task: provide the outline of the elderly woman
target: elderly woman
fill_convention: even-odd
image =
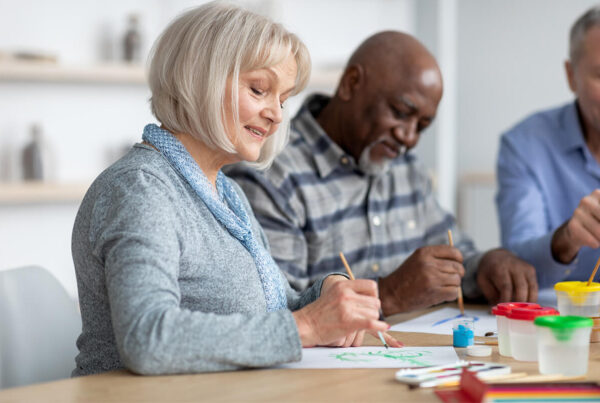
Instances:
[[[170,24],[154,47],[150,68],[151,107],[161,126],[150,124],[144,128],[142,142],[98,177],[85,196],[75,222],[72,245],[84,329],[77,341],[79,351],[73,376],[124,368],[143,374],[161,374],[229,370],[240,368],[268,366],[301,359],[302,347],[320,345],[360,345],[365,332],[386,331],[389,326],[378,319],[379,302],[375,282],[365,280],[350,281],[339,275],[327,276],[301,295],[293,291],[269,254],[266,239],[240,189],[220,171],[224,165],[246,161],[265,168],[286,143],[287,129],[282,113],[286,99],[305,87],[310,73],[310,59],[306,48],[296,36],[265,18],[236,7],[211,3],[183,14]],[[392,345],[399,345],[393,338],[387,338]]]

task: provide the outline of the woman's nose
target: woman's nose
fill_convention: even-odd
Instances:
[[[279,100],[275,99],[267,105],[264,110],[264,116],[275,124],[280,124],[283,118],[283,113],[281,105]]]

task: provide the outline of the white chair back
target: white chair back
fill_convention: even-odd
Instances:
[[[69,377],[75,366],[74,359],[77,353],[76,339],[81,331],[81,318],[75,301],[71,299],[60,283],[45,269],[35,266],[0,271],[0,389],[60,379]]]

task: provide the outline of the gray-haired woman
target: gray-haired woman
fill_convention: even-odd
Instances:
[[[307,49],[298,38],[270,20],[236,7],[212,2],[175,18],[154,46],[149,75],[152,111],[162,126],[146,125],[142,143],[135,145],[127,155],[103,172],[88,190],[75,221],[72,244],[83,324],[74,376],[124,368],[143,374],[158,374],[215,371],[267,366],[301,359],[301,347],[320,345],[361,345],[364,332],[386,331],[389,325],[378,320],[379,302],[375,283],[367,280],[349,281],[341,275],[327,276],[301,295],[293,291],[270,256],[267,241],[240,189],[221,172],[223,165],[247,161],[265,168],[287,142],[287,122],[281,112],[286,99],[304,89],[310,73],[310,60]],[[400,345],[390,337],[391,345]]]

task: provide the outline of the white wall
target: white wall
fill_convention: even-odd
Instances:
[[[10,82],[0,80],[0,182],[17,182],[21,176],[21,152],[28,139],[28,129],[33,122],[40,123],[57,162],[56,179],[62,182],[88,182],[113,161],[122,150],[140,139],[143,125],[153,120],[148,105],[149,92],[144,85],[59,84],[53,83]],[[126,0],[102,2],[91,0],[0,0],[0,51],[37,50],[55,54],[61,63],[67,65],[91,65],[117,58],[120,53],[119,42],[126,28],[127,14],[138,13],[141,21],[144,54],[148,51],[154,39],[171,19],[184,9],[205,2],[185,0]],[[300,36],[309,47],[315,68],[340,68],[356,45],[370,34],[383,29],[398,29],[413,33],[414,9],[412,0],[336,0],[327,2],[314,0],[239,0],[248,7],[272,16]],[[76,296],[76,285],[70,251],[70,235],[78,203],[26,204],[0,205],[0,270],[28,264],[39,264],[53,272],[72,296]],[[303,95],[299,95],[287,110],[293,112],[298,107]],[[331,92],[333,85],[325,85],[317,89]]]

